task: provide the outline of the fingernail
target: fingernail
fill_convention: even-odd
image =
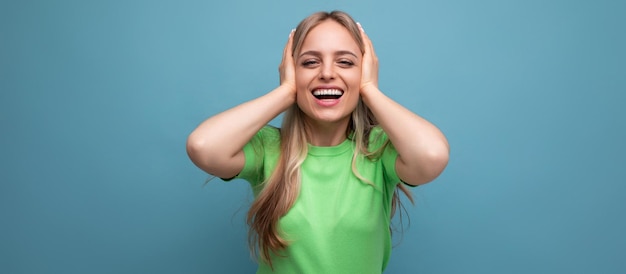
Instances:
[[[357,24],[359,28],[363,29],[362,24],[361,26],[360,22],[355,23]]]

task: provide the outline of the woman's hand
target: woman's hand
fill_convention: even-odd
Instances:
[[[362,71],[360,91],[362,93],[369,88],[373,88],[378,89],[378,69],[379,65],[377,56],[375,54],[372,42],[371,41],[360,24],[358,24],[362,37],[364,44],[365,51],[364,52],[362,62]]]
[[[284,49],[283,54],[282,60],[279,66],[280,85],[287,88],[292,91],[295,97],[296,92],[295,77],[295,66],[293,58],[292,51],[293,37],[295,32],[294,28],[289,35],[288,41]]]

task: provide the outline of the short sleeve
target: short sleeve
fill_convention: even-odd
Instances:
[[[385,173],[385,178],[388,183],[392,183],[394,185],[402,181],[397,174],[396,169],[396,162],[398,157],[398,153],[394,146],[389,142],[386,147],[385,147],[381,156],[381,161],[382,161]]]
[[[270,126],[265,126],[253,136],[251,140],[244,146],[243,150],[245,159],[245,163],[243,168],[239,174],[235,178],[243,179],[249,182],[251,185],[255,186],[261,183],[265,180],[267,166],[267,159],[271,163],[273,158],[276,157],[279,151],[280,135],[279,131],[277,128]]]
[[[376,127],[371,130],[370,136],[370,151],[374,151],[379,149],[383,147],[380,153],[379,159],[382,163],[386,183],[389,184],[395,185],[401,181],[396,171],[396,162],[399,154],[391,142],[389,142],[387,134],[380,127]]]

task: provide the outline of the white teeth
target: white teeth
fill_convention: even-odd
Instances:
[[[316,96],[330,95],[334,95],[341,96],[343,93],[343,91],[336,89],[318,89],[313,91],[313,95]]]

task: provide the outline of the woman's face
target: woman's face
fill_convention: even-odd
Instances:
[[[350,34],[348,30],[338,23],[332,20],[326,20],[310,30],[303,42],[300,51],[295,57],[295,76],[297,93],[296,97],[298,105],[308,118],[318,123],[327,123],[347,122],[358,103],[361,77],[361,63],[362,55],[357,43]]]

